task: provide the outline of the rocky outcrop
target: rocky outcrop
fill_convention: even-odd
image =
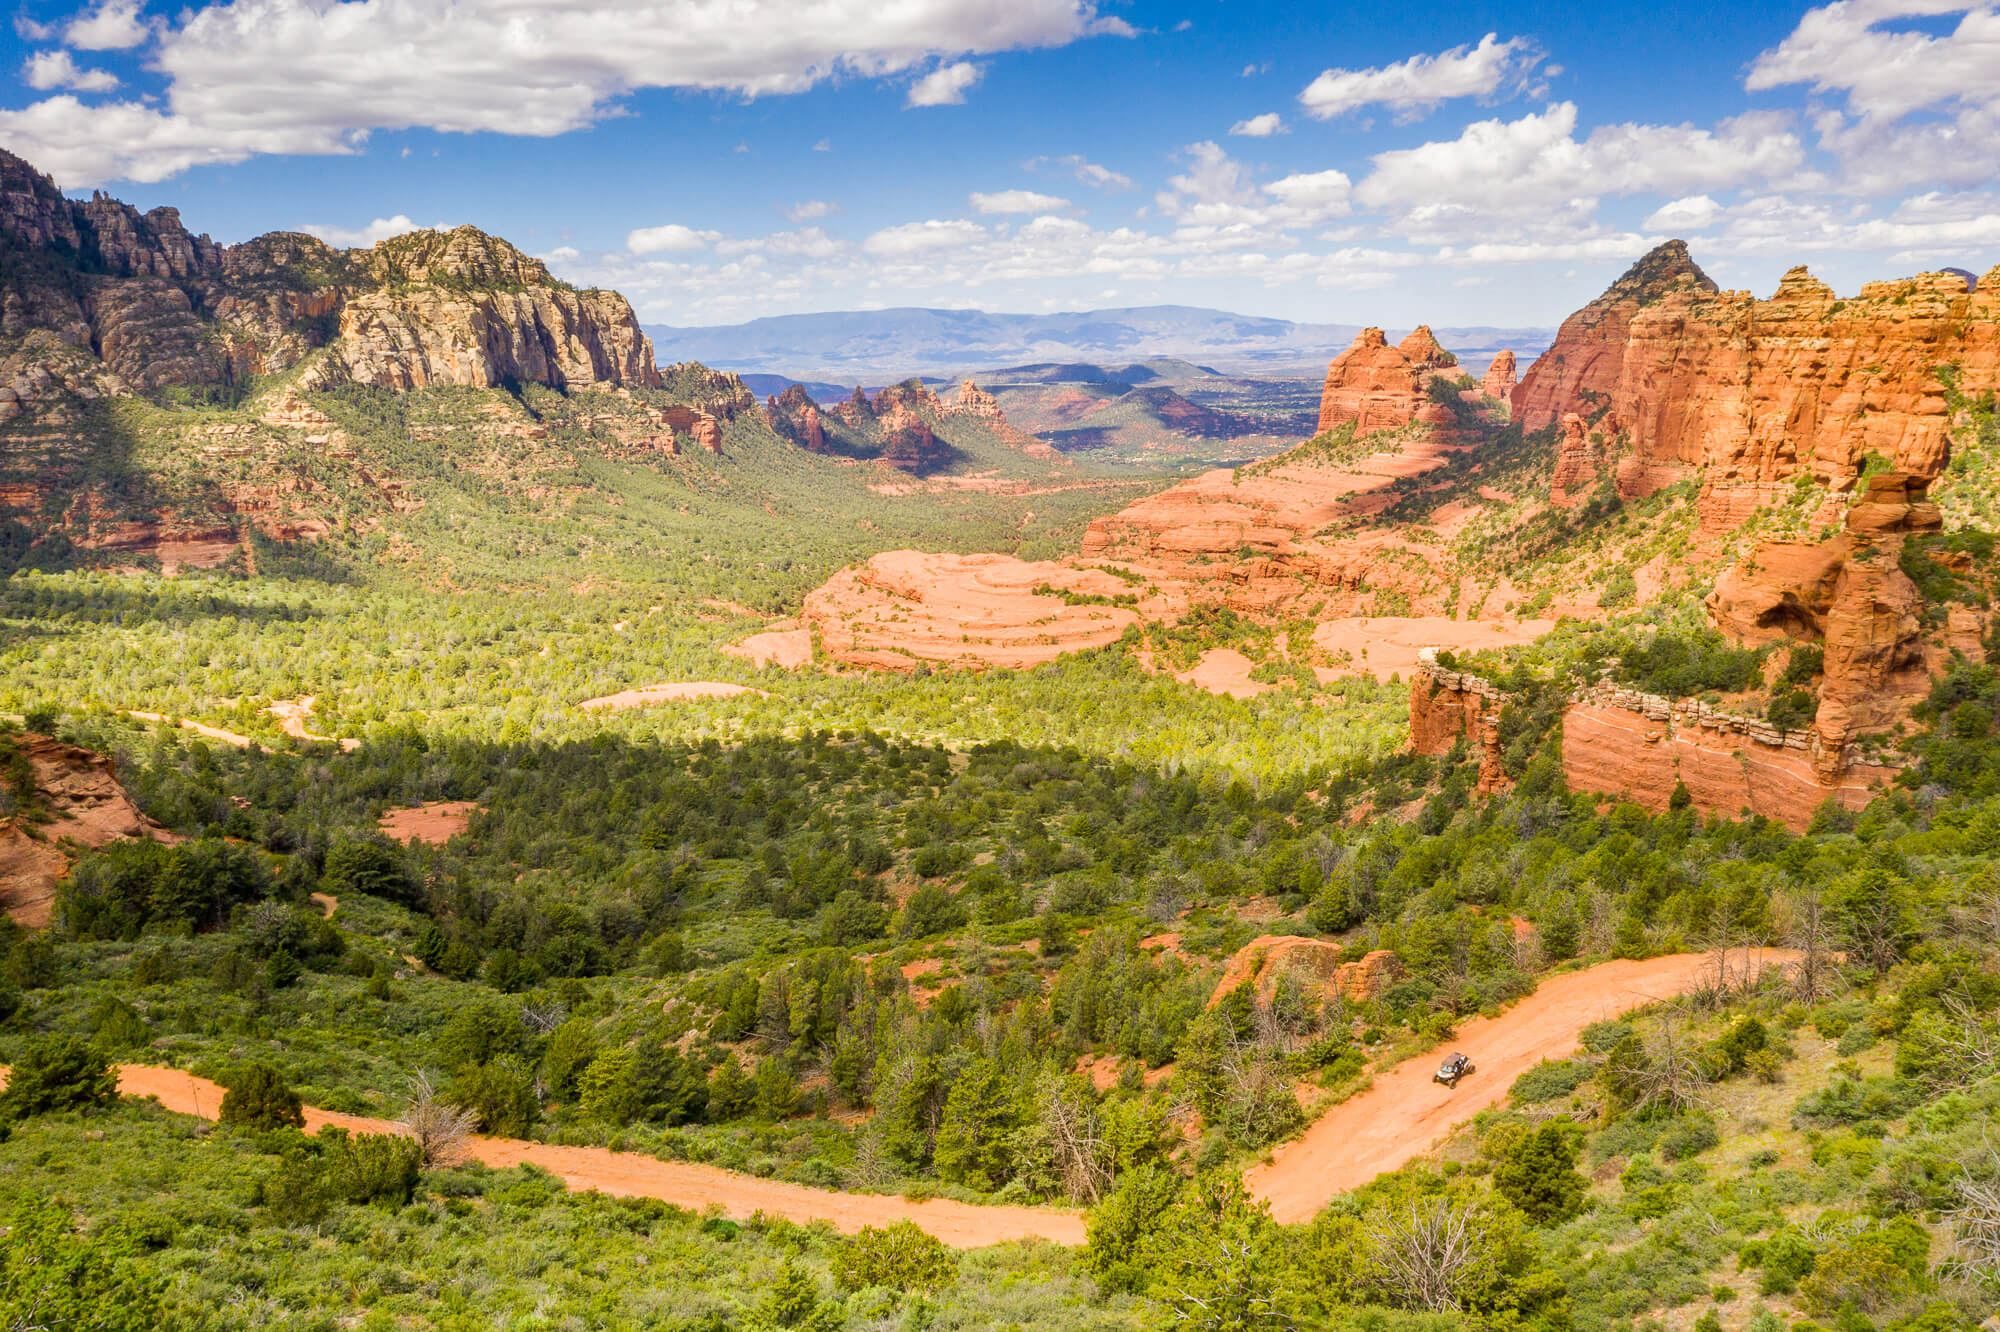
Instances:
[[[1594,490],[1602,478],[1610,460],[1612,446],[1607,436],[1616,436],[1617,419],[1608,417],[1601,428],[1592,426],[1574,412],[1564,414],[1556,444],[1550,494],[1551,503],[1560,508],[1571,507]]]
[[[1614,793],[1652,810],[1666,810],[1678,786],[1685,786],[1695,811],[1732,818],[1747,812],[1772,818],[1795,830],[1804,830],[1827,799],[1851,810],[1865,806],[1900,771],[1896,766],[1859,760],[1843,753],[1829,759],[1826,745],[1814,730],[1783,731],[1762,719],[1731,714],[1694,700],[1675,700],[1602,685],[1571,702],[1563,716],[1562,757],[1565,779],[1574,790]]]
[[[306,387],[326,387],[345,382],[402,390],[439,386],[491,388],[533,383],[561,390],[607,385],[659,386],[660,379],[649,342],[624,298],[612,292],[575,290],[555,281],[540,262],[469,226],[446,233],[419,232],[385,241],[365,256],[364,267],[381,285],[346,299],[339,314],[339,336],[307,374]]]
[[[945,409],[950,416],[968,416],[997,422],[1004,419],[999,402],[992,394],[980,388],[974,381],[967,379],[962,382],[955,398]]]
[[[1899,563],[1908,537],[1939,530],[1943,521],[1921,478],[1899,472],[1870,476],[1847,513],[1844,533],[1824,543],[1772,542],[1757,546],[1749,558],[1720,577],[1706,604],[1716,627],[1739,642],[1756,643],[1785,639],[1822,644],[1824,659],[1815,729],[1821,775],[1830,780],[1838,776],[1857,738],[1893,727],[1930,690],[1932,652],[1925,639],[1923,597]]]
[[[1480,392],[1486,397],[1504,404],[1509,403],[1517,383],[1517,362],[1515,353],[1510,349],[1503,349],[1494,356],[1480,382]]]
[[[827,451],[827,439],[818,406],[801,384],[790,384],[781,394],[770,396],[766,405],[767,420],[776,433],[810,452],[821,453]]]
[[[1480,762],[1479,791],[1485,793],[1506,788],[1508,782],[1503,765],[1499,731],[1500,709],[1506,699],[1502,691],[1481,677],[1440,667],[1435,649],[1425,649],[1419,652],[1419,667],[1411,676],[1410,695],[1411,750],[1417,754],[1438,755],[1448,753],[1463,739],[1478,753]]]
[[[135,838],[173,839],[173,835],[141,813],[119,781],[113,761],[108,757],[40,735],[24,734],[0,739],[24,760],[33,780],[33,793],[14,792],[17,802],[25,803],[37,816],[31,819],[17,815],[0,821],[0,910],[23,927],[35,928],[49,923],[58,884],[69,871],[73,848],[93,849],[117,840]]]
[[[1418,420],[1447,425],[1452,419],[1449,410],[1430,400],[1429,383],[1440,372],[1455,367],[1455,359],[1439,345],[1428,326],[1421,326],[1393,347],[1381,328],[1365,328],[1350,346],[1330,363],[1323,385],[1316,433],[1323,434],[1351,423],[1358,435],[1407,425]]]
[[[279,232],[228,248],[188,230],[172,207],[142,213],[102,193],[74,202],[21,159],[0,152],[0,338],[42,331],[96,354],[129,390],[233,385],[257,374],[285,370],[320,352],[303,383],[308,388],[354,383],[397,389],[442,385],[506,387],[532,383],[563,390],[599,386],[658,387],[651,347],[628,304],[614,293],[576,290],[555,280],[539,261],[471,227],[396,237],[366,251],[338,252],[310,237]]]
[[[1951,422],[1938,367],[1955,365],[1964,391],[1978,393],[2000,387],[2000,268],[1973,285],[1959,272],[1941,272],[1864,286],[1858,296],[1843,299],[1801,267],[1788,272],[1769,301],[1717,289],[1694,265],[1677,241],[1652,252],[1593,304],[1572,316],[1514,393],[1514,413],[1530,430],[1608,405],[1630,447],[1618,470],[1619,491],[1632,498],[1685,478],[1700,477],[1703,527],[1725,531],[1785,493],[1801,474],[1837,490],[1853,486],[1870,454],[1887,459],[1896,471],[1922,479],[1935,478],[1945,461]]]

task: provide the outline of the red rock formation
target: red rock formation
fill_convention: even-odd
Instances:
[[[1411,749],[1417,754],[1438,755],[1448,753],[1463,737],[1480,753],[1479,790],[1482,794],[1506,788],[1508,782],[1502,760],[1499,732],[1499,710],[1505,698],[1497,688],[1479,677],[1438,667],[1434,650],[1422,651],[1418,668],[1411,678],[1410,695]]]
[[[827,440],[818,407],[802,385],[791,384],[780,394],[769,397],[766,406],[766,417],[775,432],[810,452],[823,453],[827,448]]]
[[[1380,328],[1365,328],[1352,344],[1330,363],[1324,382],[1316,433],[1324,433],[1351,422],[1360,434],[1406,425],[1420,419],[1433,419],[1441,408],[1430,400],[1427,386],[1436,373],[1455,365],[1455,360],[1438,343],[1427,326],[1421,326],[1393,348]],[[1442,420],[1452,419],[1447,411]]]
[[[950,415],[963,415],[997,421],[1003,419],[1003,414],[998,400],[991,394],[982,389],[970,378],[961,382],[956,399],[946,409]]]
[[[1784,734],[1756,719],[1731,717],[1689,700],[1678,703],[1629,691],[1605,689],[1572,703],[1564,713],[1562,751],[1565,780],[1575,790],[1613,793],[1655,811],[1666,809],[1678,783],[1687,787],[1694,810],[1732,818],[1747,810],[1776,820],[1795,830],[1804,830],[1828,798],[1849,809],[1859,809],[1895,777],[1896,769],[1865,763],[1849,763],[1831,780],[1821,772],[1817,739],[1809,733]]]
[[[692,427],[691,434],[695,443],[712,454],[720,454],[722,450],[722,437],[720,424],[714,416],[706,412],[702,412],[697,415]]]
[[[1504,404],[1510,402],[1513,391],[1517,383],[1517,362],[1515,353],[1510,349],[1503,349],[1495,355],[1480,383],[1480,391],[1487,397]]]
[[[1568,508],[1594,489],[1602,473],[1606,451],[1601,434],[1592,431],[1581,416],[1572,412],[1563,415],[1551,481],[1550,501],[1558,507]]]
[[[1564,321],[1553,344],[1532,364],[1511,397],[1512,417],[1531,431],[1553,424],[1566,412],[1591,410],[1591,405],[1611,399],[1620,382],[1632,318],[1671,291],[1686,289],[1713,294],[1716,285],[1695,265],[1683,241],[1674,240],[1661,245],[1640,260],[1599,297]]]
[[[1801,267],[1790,270],[1768,302],[1741,292],[1717,292],[1676,241],[1653,252],[1600,298],[1565,323],[1556,343],[1531,369],[1514,394],[1514,415],[1532,429],[1608,401],[1630,439],[1630,455],[1619,468],[1620,493],[1635,497],[1691,475],[1703,478],[1703,526],[1720,532],[1787,492],[1788,482],[1802,473],[1837,489],[1852,485],[1870,453],[1889,459],[1897,471],[1927,480],[1943,465],[1951,425],[1937,366],[1956,364],[1964,390],[1975,393],[2000,387],[2000,268],[1971,288],[1960,273],[1937,273],[1865,285],[1858,297],[1843,300]]]

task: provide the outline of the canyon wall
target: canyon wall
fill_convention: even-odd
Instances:
[[[1418,667],[1411,677],[1410,694],[1411,749],[1417,754],[1438,755],[1447,753],[1464,738],[1480,756],[1479,790],[1483,793],[1502,789],[1508,784],[1502,760],[1498,720],[1506,696],[1494,685],[1480,677],[1439,667],[1435,649],[1420,650]]]

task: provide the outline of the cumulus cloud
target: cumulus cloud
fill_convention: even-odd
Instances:
[[[1403,117],[1419,116],[1447,100],[1466,97],[1490,97],[1525,86],[1543,56],[1533,43],[1521,37],[1500,41],[1495,33],[1487,33],[1476,46],[1462,45],[1434,55],[1419,54],[1392,65],[1359,69],[1327,68],[1299,94],[1299,103],[1313,118],[1328,119],[1372,105],[1385,105]]]
[[[1980,182],[1991,178],[1993,160],[2000,155],[2000,7],[1949,0],[1842,0],[1810,11],[1778,46],[1759,54],[1746,77],[1746,88],[1761,92],[1799,84],[1843,104],[1826,106],[1815,119],[1820,145],[1842,163],[1844,187],[1856,193],[1884,194],[1914,185]],[[1960,15],[1950,32],[1934,33],[1896,22]]]
[[[971,62],[959,61],[939,68],[918,80],[909,91],[906,104],[911,107],[928,107],[964,104],[966,92],[983,77],[983,68]]]
[[[885,257],[904,257],[963,247],[984,238],[988,233],[979,224],[964,220],[929,220],[899,225],[877,231],[865,240],[862,247],[868,254]]]
[[[388,218],[377,218],[360,227],[345,227],[327,224],[309,223],[300,225],[297,229],[315,236],[337,248],[365,248],[394,237],[422,230],[446,231],[450,224],[436,223],[426,226],[416,223],[405,213]],[[569,256],[574,257],[575,251],[570,249]],[[563,253],[559,249],[554,255]]]
[[[565,6],[504,0],[222,0],[185,11],[153,32],[135,0],[105,0],[63,30],[70,46],[108,50],[155,40],[149,63],[166,82],[163,107],[135,101],[82,109],[43,102],[0,113],[0,138],[73,188],[116,178],[158,180],[195,164],[241,160],[256,153],[353,153],[372,131],[410,128],[548,136],[579,129],[616,110],[620,97],[644,87],[710,90],[750,97],[801,92],[833,77],[900,77],[944,59],[954,61],[918,82],[921,88],[979,54],[1063,44],[1119,26],[1101,21],[1091,0],[910,0],[889,7],[872,0],[823,0],[810,6],[775,0],[690,5],[681,0],[582,0]]]
[[[626,249],[633,254],[678,253],[702,250],[721,236],[713,231],[699,231],[680,224],[664,224],[631,230],[626,237]]]
[[[1281,116],[1275,112],[1267,112],[1235,122],[1229,130],[1229,135],[1245,137],[1268,137],[1286,132]]]
[[[23,79],[32,88],[39,90],[71,89],[82,92],[106,92],[119,87],[119,79],[107,71],[80,68],[67,50],[54,50],[34,54],[23,64]]]
[[[1799,170],[1805,149],[1782,113],[1753,112],[1708,128],[1625,123],[1602,126],[1580,139],[1576,105],[1564,101],[1512,121],[1495,119],[1473,122],[1455,138],[1378,154],[1354,194],[1359,202],[1420,226],[1421,236],[1448,242],[1503,218],[1578,218],[1590,215],[1598,197],[1652,193],[1678,195],[1769,181]]]
[[[1707,194],[1700,194],[1677,199],[1663,205],[1648,216],[1642,225],[1649,231],[1680,232],[1692,232],[1705,230],[1714,224],[1722,211],[1721,205]]]
[[[799,202],[785,211],[788,219],[796,223],[824,218],[837,211],[837,205],[831,202],[822,200],[808,200]]]
[[[976,211],[986,214],[1014,214],[1059,212],[1070,207],[1070,201],[1060,197],[1023,189],[1014,189],[990,193],[973,192],[970,196],[970,202]]]
[[[68,46],[83,50],[127,50],[144,44],[151,35],[151,27],[141,16],[141,0],[102,0],[97,6],[73,19],[63,28],[63,39]]]

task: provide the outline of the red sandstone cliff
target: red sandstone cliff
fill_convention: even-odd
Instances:
[[[1870,453],[1882,456],[1899,472],[1928,480],[1943,466],[1951,423],[1937,367],[1956,364],[1966,392],[2000,388],[2000,268],[1972,287],[1961,274],[1943,272],[1865,285],[1858,296],[1843,300],[1801,267],[1789,271],[1770,300],[1717,290],[1675,241],[1649,254],[1600,298],[1565,322],[1555,344],[1531,368],[1513,395],[1514,416],[1532,430],[1606,405],[1630,447],[1618,470],[1619,492],[1631,498],[1688,477],[1702,478],[1702,522],[1708,531],[1727,530],[1776,498],[1802,473],[1839,490],[1853,485]]]
[[[1510,349],[1503,349],[1494,357],[1480,383],[1480,392],[1487,397],[1503,403],[1510,403],[1517,381],[1517,361],[1515,353]]]

